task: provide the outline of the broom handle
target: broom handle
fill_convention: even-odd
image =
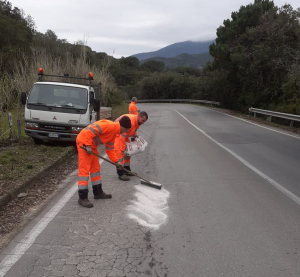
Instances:
[[[132,172],[128,170],[122,166],[122,169],[126,172],[131,174],[137,177],[146,182],[150,183],[151,182],[141,177],[135,173]],[[93,152],[90,154],[92,154],[96,156],[113,165],[116,166],[115,163],[114,163],[111,161]],[[86,148],[85,148],[81,146],[79,147],[86,151]]]

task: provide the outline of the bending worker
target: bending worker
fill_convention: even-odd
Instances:
[[[99,158],[91,153],[93,152],[99,155],[97,147],[100,143],[105,145],[106,152],[111,161],[115,164],[118,170],[123,169],[116,156],[114,148],[114,143],[116,136],[129,131],[131,127],[131,122],[130,117],[124,116],[117,122],[113,122],[109,120],[99,120],[83,129],[78,135],[76,140],[78,152],[78,192],[79,198],[78,202],[81,206],[89,208],[93,207],[93,205],[88,198],[88,181],[90,176],[94,195],[94,199],[108,199],[113,196],[110,194],[106,194],[102,189],[102,183],[101,179]],[[86,150],[80,148],[80,146],[85,147]]]
[[[148,114],[144,111],[142,111],[138,113],[140,114],[135,115],[127,114],[123,115],[116,120],[115,122],[121,121],[124,117],[129,117],[131,121],[131,127],[129,131],[125,133],[116,136],[115,143],[115,152],[117,157],[120,164],[124,166],[124,168],[130,171],[131,171],[130,164],[130,156],[127,156],[125,151],[126,149],[126,142],[130,142],[128,138],[133,137],[134,138],[138,136],[136,132],[139,127],[146,122],[148,118]],[[119,179],[125,181],[129,181],[130,179],[125,173],[123,169],[117,168],[117,172],[119,176]]]
[[[137,99],[136,97],[132,97],[131,104],[130,102],[129,109],[129,114],[133,114],[136,115],[140,112],[139,111],[136,106]]]

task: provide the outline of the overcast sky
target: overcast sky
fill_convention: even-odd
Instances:
[[[26,16],[31,15],[35,22],[38,31],[44,33],[49,29],[55,32],[59,39],[66,39],[71,43],[85,39],[93,51],[104,52],[117,58],[129,56],[135,54],[154,51],[174,43],[190,40],[197,41],[211,40],[216,38],[216,29],[222,24],[224,19],[230,18],[232,11],[238,11],[240,7],[254,2],[254,0],[133,0],[51,0],[47,1],[29,0],[9,0],[13,5],[23,10]],[[300,6],[300,0],[274,0],[275,5],[281,6],[288,2],[295,10]]]

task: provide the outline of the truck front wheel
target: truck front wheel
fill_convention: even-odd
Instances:
[[[37,145],[40,145],[44,142],[42,140],[37,138],[33,138],[34,143]]]

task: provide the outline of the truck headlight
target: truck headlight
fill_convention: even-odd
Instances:
[[[28,129],[33,129],[38,130],[39,129],[39,125],[36,123],[29,122],[25,122],[25,128]]]
[[[83,128],[84,127],[72,127],[72,133],[74,133],[79,134],[80,132]]]

